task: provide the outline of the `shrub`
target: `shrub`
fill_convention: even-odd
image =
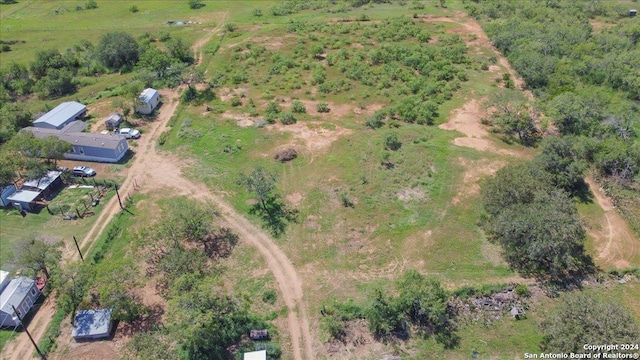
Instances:
[[[340,194],[340,198],[341,204],[345,207],[351,207],[351,208],[355,207],[355,205],[350,199],[347,193],[345,192],[344,192]]]
[[[232,32],[237,29],[237,26],[235,24],[231,23],[227,23],[226,25],[225,23],[225,30],[229,32]]]
[[[237,96],[232,97],[231,101],[231,105],[234,107],[240,106],[242,105],[242,101],[240,97],[236,95]]]
[[[400,149],[402,145],[396,132],[389,132],[385,137],[385,149],[396,150]]]
[[[96,1],[94,0],[90,0],[85,4],[84,8],[87,10],[94,9],[98,8],[98,5]]]
[[[190,8],[193,9],[198,9],[204,6],[204,4],[202,4],[201,0],[189,0],[188,3]]]
[[[268,103],[265,111],[268,114],[279,114],[281,111],[280,105],[276,102],[274,101],[272,101]]]
[[[296,158],[297,158],[297,152],[295,149],[291,148],[287,148],[277,153],[274,157],[274,159],[284,163],[285,162],[290,161]]]
[[[317,102],[316,108],[317,112],[322,113],[326,113],[330,112],[330,108],[329,108],[327,103],[325,102],[319,102],[318,104]]]
[[[261,17],[262,15],[262,13],[261,9],[255,8],[257,9],[253,9],[252,14],[255,17]]]
[[[139,10],[137,6],[136,5],[132,5],[129,9],[129,11],[133,13],[137,13]]]
[[[161,31],[158,36],[158,40],[162,42],[165,42],[171,39],[171,34],[167,31]]]
[[[291,109],[293,113],[306,113],[306,108],[304,104],[300,101],[298,100],[294,100],[292,103]]]
[[[297,121],[291,112],[284,112],[282,115],[281,119],[281,123],[284,125],[286,125],[295,124]]]
[[[523,284],[522,284],[515,286],[515,293],[520,297],[528,297],[532,294],[531,293],[527,286]]]

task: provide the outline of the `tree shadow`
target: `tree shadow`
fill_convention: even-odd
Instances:
[[[594,201],[594,196],[588,184],[583,180],[585,179],[580,179],[572,190],[572,196],[577,199],[580,203],[585,204],[592,204]]]
[[[263,221],[263,227],[269,230],[273,236],[278,237],[284,233],[289,222],[294,222],[295,224],[298,220],[298,210],[287,208],[283,201],[277,196],[271,196],[262,203],[258,202],[257,204],[253,205],[249,212],[250,214],[259,216]]]

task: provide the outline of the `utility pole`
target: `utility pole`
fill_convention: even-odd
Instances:
[[[15,315],[16,315],[14,319],[17,318],[19,322],[20,326],[21,324],[22,326],[36,350],[42,360],[46,360],[46,357],[39,348],[29,332],[26,325],[22,322],[22,318],[20,317],[19,312],[18,312],[13,304],[11,304],[11,306],[13,310]]]
[[[80,248],[79,247],[77,240],[75,236],[73,236],[73,240],[74,240],[76,246],[82,261],[84,264],[84,260],[83,255]]]
[[[121,199],[119,194],[117,185],[114,184],[115,189],[119,203],[120,207],[124,210],[124,206],[122,204]]]

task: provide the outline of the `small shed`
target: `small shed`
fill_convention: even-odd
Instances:
[[[243,354],[243,360],[267,360],[267,354],[266,350],[261,350],[259,351],[247,352]]]
[[[62,180],[60,171],[49,171],[46,175],[39,179],[35,179],[29,180],[24,182],[22,186],[22,190],[41,191],[45,196],[50,192],[55,190],[62,186]]]
[[[151,88],[147,88],[140,94],[138,102],[136,106],[136,112],[143,114],[151,114],[156,107],[159,103],[159,94],[157,90]]]
[[[21,211],[34,211],[36,207],[36,202],[42,195],[41,191],[25,190],[21,189],[12,194],[7,198],[11,205],[17,209]]]
[[[638,11],[637,9],[630,9],[629,12],[629,16],[632,17],[636,16]]]
[[[115,113],[109,116],[105,121],[105,125],[107,129],[112,131],[118,128],[123,121],[124,119],[123,115]]]
[[[72,332],[72,337],[76,340],[89,340],[105,338],[109,338],[112,328],[113,322],[111,319],[111,309],[98,309],[96,310],[82,310],[77,313],[74,320],[74,326]]]
[[[40,295],[39,291],[34,280],[24,277],[17,277],[7,282],[8,276],[8,272],[3,272],[0,275],[3,284],[6,283],[0,295],[0,326],[5,327],[14,327],[20,325],[20,320],[16,317],[13,308],[15,308],[20,318],[24,318]]]

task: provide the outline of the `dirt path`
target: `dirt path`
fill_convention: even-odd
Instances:
[[[220,31],[226,22],[228,16],[228,12],[224,12],[222,16],[219,25],[210,31],[209,31],[207,35],[199,40],[191,47],[194,52],[195,64],[196,67],[202,63],[204,55],[204,51],[202,48],[210,41],[214,34]]]
[[[589,234],[595,239],[596,261],[598,265],[605,268],[610,267],[617,269],[623,269],[632,265],[633,258],[640,252],[640,240],[634,237],[627,224],[621,216],[615,209],[611,201],[593,179],[587,177],[585,180],[593,194],[596,202],[604,211],[604,217],[601,222],[601,229],[590,229]]]

